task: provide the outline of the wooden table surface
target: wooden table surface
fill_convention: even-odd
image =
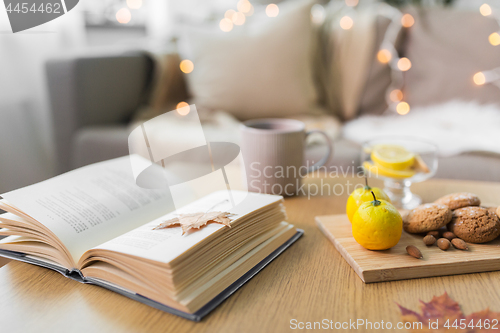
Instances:
[[[347,198],[346,183],[361,183],[360,179],[344,178],[325,179],[321,178],[309,178],[306,182],[313,193],[316,189],[313,184],[334,187],[338,195],[317,195],[310,198],[303,196],[286,199],[286,207],[290,222],[305,230],[304,236],[198,324],[157,310],[98,287],[80,284],[49,270],[18,262],[11,262],[0,269],[0,332],[54,332],[59,331],[88,332],[291,332],[290,320],[295,319],[299,322],[311,322],[325,319],[342,322],[359,319],[397,323],[401,319],[396,303],[417,311],[418,299],[429,301],[433,295],[440,295],[446,292],[462,305],[462,310],[467,314],[490,307],[493,311],[500,311],[500,272],[461,275],[369,284],[364,284],[321,232],[315,227],[314,216],[343,213]],[[500,203],[500,183],[487,183],[435,180],[414,185],[414,191],[422,196],[427,201],[433,200],[441,195],[457,191],[469,191],[477,193],[485,203]]]

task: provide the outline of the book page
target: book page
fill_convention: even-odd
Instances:
[[[165,229],[153,230],[159,224],[180,214],[214,211],[228,212],[234,214],[231,218],[231,224],[243,217],[266,206],[282,201],[281,196],[259,194],[240,191],[230,191],[235,201],[242,202],[233,208],[227,191],[217,191],[179,209],[175,212],[161,217],[116,238],[94,248],[114,251],[160,262],[168,263],[189,249],[219,230],[228,227],[217,223],[211,223],[199,229],[195,229],[182,235],[181,227],[170,227]]]
[[[173,202],[168,188],[159,190],[143,189],[136,185],[132,172],[131,163],[131,158],[143,158],[137,155],[132,155],[90,165],[71,171],[48,180],[1,195],[5,200],[50,229],[63,243],[69,250],[76,263],[85,251],[133,229],[166,213],[174,210]]]

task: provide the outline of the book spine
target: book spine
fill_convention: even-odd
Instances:
[[[79,269],[73,269],[71,270],[67,270],[65,276],[73,280],[77,281],[81,283],[85,283],[85,278]]]

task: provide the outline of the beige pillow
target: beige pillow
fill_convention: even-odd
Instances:
[[[415,24],[409,31],[406,54],[412,63],[412,68],[405,74],[407,101],[412,106],[429,105],[455,99],[468,101],[475,100],[481,103],[500,103],[500,89],[494,85],[488,84],[481,86],[474,85],[473,75],[478,72],[495,68],[500,66],[500,46],[492,46],[488,41],[488,36],[498,30],[498,25],[493,18],[480,15],[479,11],[466,11],[438,9],[415,11]]]
[[[181,56],[194,62],[194,70],[187,76],[189,90],[198,109],[225,110],[242,120],[261,117],[285,117],[298,114],[310,114],[319,113],[316,105],[317,95],[313,80],[312,60],[313,44],[313,28],[311,24],[310,13],[313,1],[286,1],[279,3],[279,15],[273,18],[267,17],[262,8],[256,10],[243,26],[235,26],[231,32],[222,32],[219,28],[209,30],[196,27],[187,27],[180,39],[179,48]]]
[[[386,91],[391,83],[391,70],[387,64],[381,64],[377,59],[377,55],[387,31],[390,21],[385,15],[397,13],[397,9],[381,4],[361,6],[355,10],[346,7],[340,2],[330,2],[327,8],[327,17],[320,34],[321,46],[321,66],[319,76],[322,83],[322,92],[328,108],[342,120],[349,120],[364,114],[382,114],[387,108],[385,97]],[[350,16],[354,21],[353,27],[345,31],[340,27],[339,20],[346,15]],[[398,47],[401,42],[401,31],[398,27],[394,41]]]

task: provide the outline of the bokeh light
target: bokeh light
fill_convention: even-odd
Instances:
[[[485,73],[479,72],[473,76],[473,80],[476,85],[484,85],[486,82],[486,78],[484,74]]]
[[[248,0],[240,0],[237,4],[237,8],[239,12],[241,12],[245,14],[250,12],[253,6],[252,5]]]
[[[415,21],[412,15],[411,15],[407,13],[402,16],[401,21],[402,26],[406,28],[409,28],[414,25]]]
[[[279,7],[275,4],[268,4],[266,8],[266,15],[269,17],[274,17],[278,16],[279,12]]]
[[[392,58],[392,55],[390,51],[386,49],[381,49],[377,54],[377,58],[379,62],[385,64],[389,63]]]
[[[234,25],[243,25],[245,22],[246,18],[244,14],[240,12],[236,12],[232,15],[231,19]]]
[[[118,10],[116,14],[116,20],[121,24],[126,24],[130,22],[131,18],[131,13],[129,9],[127,8],[122,8]]]
[[[479,11],[480,9],[480,13],[484,16],[488,16],[492,14],[492,10],[490,6],[489,5],[485,3],[486,4],[481,5]]]
[[[352,18],[348,16],[343,16],[340,20],[340,27],[345,30],[348,30],[352,28],[353,24],[354,23]]]
[[[390,92],[389,97],[392,102],[398,102],[402,100],[404,96],[402,91],[398,89],[395,89]]]
[[[126,2],[128,7],[131,9],[140,9],[142,7],[143,3],[143,1],[141,0],[127,0]]]
[[[404,71],[408,71],[412,66],[411,62],[408,58],[404,57],[398,60],[397,66],[399,70]]]
[[[190,107],[189,104],[183,101],[179,103],[178,103],[176,107],[176,110],[179,115],[183,116],[187,115],[190,111]]]
[[[490,34],[488,38],[489,41],[491,45],[496,46],[500,45],[500,34],[497,32],[493,32],[495,33]]]
[[[227,32],[231,31],[233,28],[233,24],[232,20],[227,18],[224,18],[220,21],[219,26],[222,31]]]
[[[194,65],[192,61],[185,59],[180,62],[180,68],[182,72],[187,74],[192,72],[194,69]]]
[[[325,20],[326,13],[324,7],[320,4],[314,4],[311,9],[311,20],[314,24],[318,25],[322,24]]]
[[[401,115],[405,115],[409,113],[410,109],[410,107],[408,103],[406,102],[401,102],[397,104],[396,109],[397,113]]]
[[[358,5],[359,1],[360,0],[345,0],[345,4],[348,6],[353,7]]]
[[[230,9],[226,11],[224,15],[225,18],[233,20],[232,19],[233,15],[237,12],[236,11],[232,9]]]

